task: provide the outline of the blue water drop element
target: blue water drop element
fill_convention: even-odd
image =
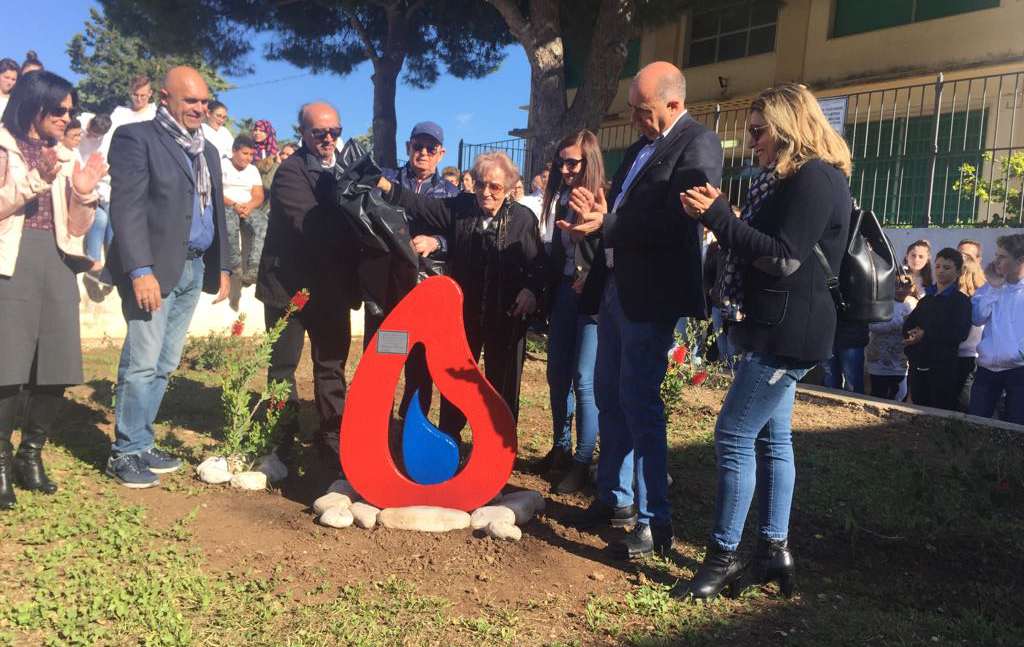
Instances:
[[[459,445],[453,438],[433,425],[422,412],[418,391],[413,396],[407,410],[403,426],[402,453],[406,473],[415,482],[424,485],[431,485],[444,482],[455,476],[459,463]]]

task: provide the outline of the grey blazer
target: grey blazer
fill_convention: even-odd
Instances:
[[[114,133],[109,152],[111,187],[110,219],[114,235],[108,252],[104,277],[121,289],[130,289],[129,271],[151,265],[164,297],[179,283],[186,260],[195,196],[194,175],[189,161],[181,147],[152,120],[119,127]],[[221,267],[229,259],[220,161],[217,149],[207,141],[204,152],[211,177],[214,229],[214,240],[204,255],[205,268],[203,290],[210,293],[219,291]]]

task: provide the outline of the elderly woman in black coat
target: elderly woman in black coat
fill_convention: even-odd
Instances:
[[[520,383],[525,353],[527,318],[537,310],[545,286],[544,253],[535,216],[530,209],[511,200],[510,194],[520,174],[509,157],[500,151],[478,155],[472,170],[475,191],[441,199],[418,195],[382,178],[378,183],[386,200],[403,208],[413,220],[446,238],[449,273],[463,290],[465,332],[475,358],[485,357],[485,376],[506,401],[514,417],[518,417]],[[441,407],[440,428],[457,437],[465,423],[465,417],[445,400]],[[418,236],[412,241],[418,253],[425,255],[434,252],[439,242],[432,236]]]

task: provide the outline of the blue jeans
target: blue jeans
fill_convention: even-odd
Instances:
[[[735,377],[718,416],[715,432],[718,479],[714,528],[711,539],[722,549],[732,551],[738,547],[750,505],[756,489],[759,502],[759,535],[765,539],[782,540],[787,538],[795,475],[791,428],[791,422],[796,384],[810,369],[791,365],[781,358],[757,353],[748,353],[738,359]]]
[[[103,259],[103,254],[105,250],[109,245],[113,236],[112,228],[109,222],[109,203],[99,203],[95,211],[95,218],[93,223],[86,235],[85,240],[85,251],[87,256],[95,261],[99,261]]]
[[[121,292],[122,309],[127,325],[127,333],[119,363],[115,409],[115,440],[111,449],[114,455],[134,454],[147,451],[153,447],[154,439],[153,425],[168,383],[169,375],[179,364],[188,328],[202,290],[204,263],[202,257],[186,261],[180,281],[163,300],[159,309],[151,314],[139,309],[131,288]]]
[[[598,411],[594,395],[594,374],[598,342],[596,317],[578,314],[579,296],[572,287],[572,277],[563,277],[554,296],[548,340],[547,378],[549,386],[553,428],[553,445],[569,450],[571,446],[571,430],[574,414],[576,418],[577,442],[574,460],[589,465],[592,460],[598,433]]]
[[[1024,367],[1020,367],[1001,371],[993,371],[979,366],[976,371],[972,388],[968,410],[969,414],[985,417],[993,417],[999,398],[1005,390],[1006,396],[1006,404],[1005,417],[1006,421],[1018,424],[1024,424]]]
[[[864,373],[865,362],[864,347],[857,347],[853,348],[835,348],[833,356],[821,365],[824,371],[823,382],[824,386],[837,389],[843,389],[860,394],[865,394]]]
[[[601,450],[598,461],[597,496],[602,502],[619,507],[636,504],[638,509],[638,523],[664,525],[672,522],[667,490],[667,451],[666,420],[660,387],[667,369],[667,354],[673,343],[674,322],[635,322],[628,319],[621,307],[614,278],[610,276],[601,303],[598,327],[598,346],[595,373],[595,391],[599,413]],[[636,491],[634,496],[634,473],[636,478]]]

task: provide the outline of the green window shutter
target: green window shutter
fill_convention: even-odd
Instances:
[[[999,7],[999,0],[917,0],[917,7],[915,21],[920,21],[960,14],[980,10]]]
[[[914,0],[836,0],[833,28],[833,36],[837,37],[866,32],[913,22]]]

